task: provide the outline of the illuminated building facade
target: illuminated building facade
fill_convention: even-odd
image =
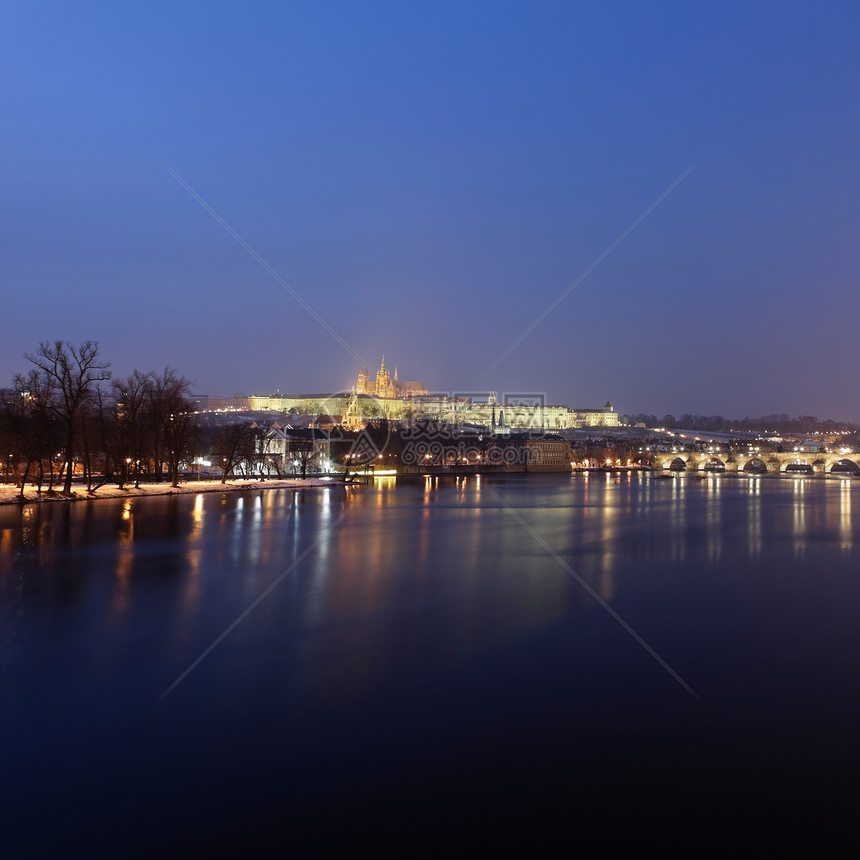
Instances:
[[[389,374],[384,356],[373,380],[365,367],[360,368],[353,391],[332,394],[281,396],[252,396],[248,398],[248,408],[255,411],[273,411],[313,415],[341,416],[342,427],[359,430],[368,421],[382,419],[403,420],[428,418],[449,424],[484,426],[498,432],[526,429],[563,430],[584,427],[613,427],[619,425],[619,416],[609,402],[602,409],[572,409],[564,405],[546,405],[539,397],[537,403],[520,402],[517,397],[507,397],[498,402],[492,392],[484,400],[452,394],[430,394],[422,381],[399,381],[396,367],[393,377]]]

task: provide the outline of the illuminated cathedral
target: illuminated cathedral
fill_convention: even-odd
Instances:
[[[428,392],[423,382],[415,381],[399,381],[396,366],[392,379],[387,369],[384,355],[383,354],[381,365],[376,375],[375,382],[370,379],[368,368],[360,367],[355,389],[356,394],[366,394],[373,395],[383,398],[392,398],[416,396],[426,396]]]

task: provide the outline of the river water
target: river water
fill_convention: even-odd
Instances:
[[[541,850],[561,835],[586,853],[660,844],[697,855],[718,844],[758,848],[838,845],[854,826],[860,759],[860,481],[719,476],[661,481],[645,476],[546,476],[389,479],[368,487],[222,493],[0,508],[0,594],[2,598],[3,842],[13,856],[48,856],[74,849],[105,856],[213,856],[276,846],[303,854],[373,845],[404,853],[482,853],[499,843]]]

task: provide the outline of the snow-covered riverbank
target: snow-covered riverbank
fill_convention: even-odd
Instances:
[[[223,484],[216,481],[194,481],[182,482],[179,487],[172,487],[169,482],[143,484],[136,490],[132,485],[120,490],[116,485],[105,485],[89,495],[84,487],[77,485],[73,488],[73,498],[71,499],[56,493],[49,496],[44,486],[41,496],[31,484],[26,487],[24,495],[25,503],[42,502],[49,503],[114,498],[131,498],[143,496],[183,494],[194,494],[204,492],[225,492],[270,489],[301,489],[319,487],[342,487],[343,483],[337,480],[315,479],[288,479],[284,480],[231,480]],[[20,491],[12,484],[0,484],[0,504],[14,504],[20,502]]]

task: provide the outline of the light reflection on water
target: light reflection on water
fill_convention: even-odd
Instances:
[[[806,478],[793,478],[793,502],[792,506],[793,516],[792,532],[794,540],[794,552],[798,557],[802,557],[805,551],[806,525],[806,507],[805,502]]]
[[[708,561],[713,564],[719,563],[722,547],[722,529],[720,495],[722,481],[713,474],[708,474],[705,479],[706,504],[705,509],[705,518]]]
[[[0,512],[0,572],[6,585],[27,571],[49,577],[57,562],[82,574],[77,587],[85,586],[91,564],[82,565],[84,556],[112,556],[117,613],[126,612],[137,566],[147,567],[155,548],[182,584],[182,603],[191,609],[201,597],[201,580],[213,576],[213,567],[234,569],[259,585],[273,570],[293,562],[309,541],[321,536],[312,564],[328,575],[342,570],[367,581],[358,602],[371,608],[381,603],[404,570],[425,576],[430,564],[455,566],[464,583],[486,569],[506,569],[525,555],[533,561],[541,554],[481,490],[489,479],[474,475],[446,480],[427,476],[409,484],[385,478],[369,488],[335,488],[299,493],[200,494],[190,497],[131,499],[76,505],[11,506]],[[630,528],[653,536],[637,548],[647,556],[682,565],[693,555],[718,566],[727,551],[736,557],[741,546],[749,559],[759,558],[769,545],[789,533],[794,554],[801,557],[807,550],[811,534],[835,540],[843,553],[853,550],[852,496],[860,485],[850,480],[732,478],[709,476],[701,481],[681,477],[661,484],[644,478],[600,480],[590,477],[564,483],[551,479],[526,493],[514,483],[497,483],[497,492],[526,517],[556,551],[562,551],[608,600],[616,591],[612,576],[629,552]],[[326,534],[347,505],[356,506],[347,522]],[[780,500],[789,495],[788,517]],[[745,540],[734,531],[741,521]]]
[[[595,753],[598,769],[621,743],[628,752],[665,721],[683,733],[659,736],[654,762],[734,756],[737,737],[753,751],[766,744],[774,759],[814,754],[818,743],[860,760],[854,739],[860,708],[852,682],[860,657],[860,589],[853,552],[855,480],[716,476],[659,481],[643,477],[470,477],[423,477],[296,492],[263,490],[1,509],[0,528],[4,704],[18,715],[13,731],[22,761],[31,768],[46,737],[82,772],[116,767],[136,777],[154,763],[160,791],[179,760],[191,775],[173,801],[235,784],[258,800],[268,800],[255,778],[263,772],[298,798],[321,767],[326,793],[343,778],[340,761],[352,760],[361,774],[384,766],[401,778],[425,779],[425,771],[398,772],[400,756],[423,744],[459,765],[449,735],[508,767],[508,755],[525,767],[523,785],[544,778],[530,763]],[[721,725],[696,748],[688,744],[689,697],[546,550],[547,545],[587,582],[699,692]],[[293,564],[278,586],[157,709],[158,695]],[[445,772],[446,791],[461,804],[473,796]],[[78,736],[99,737],[102,748],[78,746]],[[57,778],[48,754],[41,785]],[[521,527],[509,509],[536,531],[539,541]],[[150,720],[155,726],[148,746],[140,741]],[[604,714],[613,716],[601,746]],[[87,819],[72,802],[70,817]]]
[[[747,515],[748,553],[751,558],[755,558],[759,556],[762,546],[761,521],[761,478],[757,476],[747,477]]]
[[[670,519],[673,551],[671,559],[676,564],[682,564],[685,560],[688,535],[686,529],[686,507],[684,503],[687,481],[677,478],[671,481],[672,502]]]
[[[11,642],[27,616],[62,612],[81,634],[95,624],[106,648],[130,624],[167,632],[159,646],[178,658],[190,658],[313,545],[312,549],[248,627],[249,635],[277,639],[280,630],[303,631],[299,662],[304,685],[321,699],[344,701],[364,694],[392,667],[428,645],[453,661],[489,652],[575,612],[591,611],[594,602],[504,508],[510,505],[605,601],[616,601],[632,587],[639,592],[642,569],[730,569],[744,557],[754,564],[767,563],[784,544],[801,562],[811,547],[834,546],[844,557],[853,550],[852,496],[860,484],[847,480],[680,477],[666,482],[609,475],[570,479],[502,480],[477,476],[378,481],[368,488],[338,487],[300,492],[263,491],[11,508],[0,512],[0,572],[6,613],[5,638]],[[104,598],[106,624],[90,611]]]
[[[850,552],[853,546],[853,535],[851,519],[851,483],[850,479],[844,478],[841,480],[839,505],[840,515],[840,523],[841,547],[844,552]]]
[[[133,504],[132,499],[127,499],[122,502],[122,507],[117,532],[116,562],[115,573],[117,586],[114,592],[114,597],[111,607],[111,621],[119,624],[129,609],[131,597],[131,573],[134,560],[134,527]]]

